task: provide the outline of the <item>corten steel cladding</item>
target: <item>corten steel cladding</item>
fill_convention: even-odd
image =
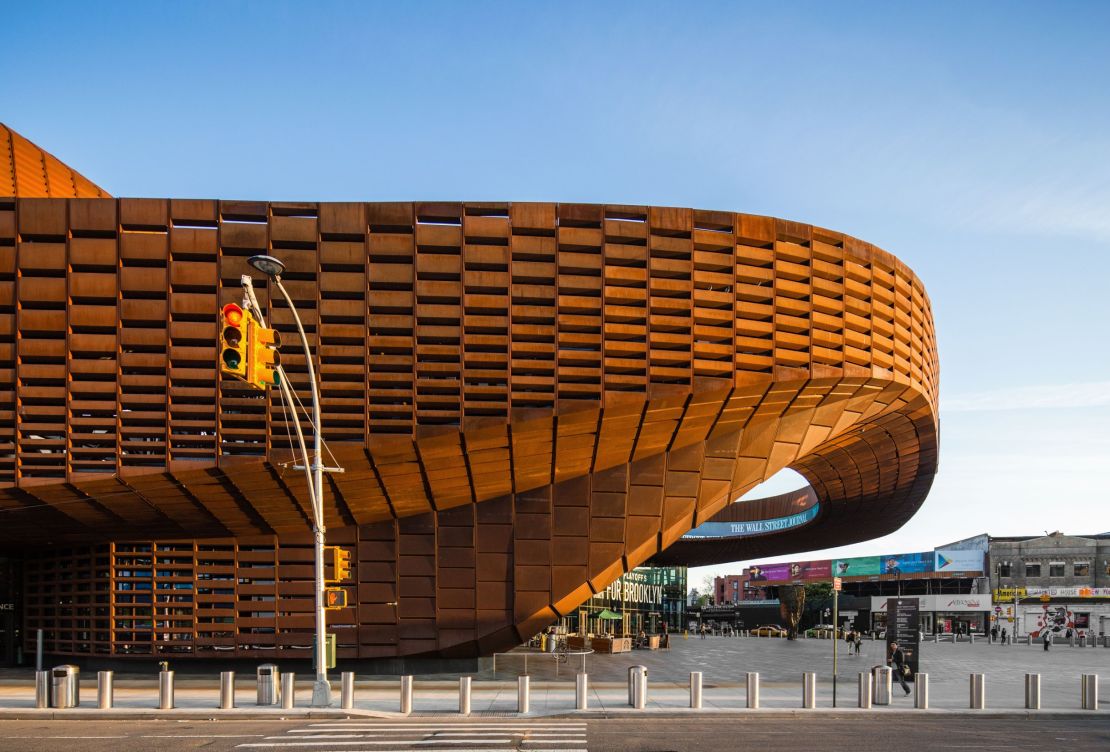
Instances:
[[[804,527],[761,539],[781,553],[844,544],[889,533],[913,515],[931,485],[937,462],[937,360],[929,301],[919,280],[895,257],[840,233],[768,217],[674,208],[564,204],[367,203],[264,203],[192,200],[0,198],[0,286],[4,385],[10,420],[0,425],[0,504],[6,510],[0,540],[5,547],[142,539],[172,553],[183,577],[212,564],[211,549],[230,546],[221,566],[281,565],[266,581],[276,597],[307,597],[293,577],[309,523],[308,494],[292,459],[281,398],[218,376],[218,311],[241,298],[239,279],[251,254],[278,255],[289,268],[283,278],[306,324],[320,374],[324,435],[343,473],[326,476],[325,513],[335,541],[355,550],[351,607],[331,617],[359,628],[345,633],[340,658],[431,653],[466,655],[509,647],[579,604],[783,467],[792,466],[810,481],[821,513]],[[250,621],[254,636],[228,638],[239,656],[311,617],[273,613]],[[255,279],[268,323],[291,337],[291,312]],[[304,354],[287,347],[280,356],[301,401],[309,402]],[[169,631],[201,635],[202,603]],[[240,586],[226,573],[237,603],[249,601],[263,585]],[[113,543],[111,556],[144,548]]]

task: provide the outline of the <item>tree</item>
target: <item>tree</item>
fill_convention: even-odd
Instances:
[[[799,585],[784,585],[778,587],[778,595],[780,602],[780,614],[786,625],[788,640],[796,639],[799,622],[805,605],[806,595],[805,588]]]
[[[809,624],[831,623],[832,584],[827,582],[806,584],[804,587],[805,595],[805,604],[803,610],[803,622]],[[825,619],[824,610],[829,610],[829,618]]]

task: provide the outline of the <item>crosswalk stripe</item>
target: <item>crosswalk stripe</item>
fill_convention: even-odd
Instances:
[[[474,737],[527,736],[537,738],[585,738],[585,731],[557,732],[533,732],[525,730],[489,731],[395,731],[384,733],[337,733],[341,730],[304,731],[300,730],[291,730],[286,733],[294,733],[303,734],[302,738],[376,738],[389,736],[394,737],[455,737],[459,736]],[[269,739],[280,738],[290,738],[285,736],[268,736]]]
[[[410,723],[406,722],[351,720],[317,722],[304,727],[288,729],[281,735],[267,736],[259,741],[239,744],[238,749],[305,749],[314,752],[354,752],[359,749],[375,752],[409,752],[439,748],[453,752],[510,752],[514,749],[532,752],[587,752],[587,724],[583,722],[547,722],[531,723],[514,720],[472,723],[460,719],[441,722]]]

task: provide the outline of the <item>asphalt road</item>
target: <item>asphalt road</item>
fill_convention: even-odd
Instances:
[[[889,714],[857,718],[834,715],[725,715],[680,717],[656,714],[636,717],[573,717],[520,719],[501,717],[478,717],[462,720],[420,717],[403,720],[368,719],[277,721],[0,721],[0,748],[8,752],[71,751],[106,752],[191,750],[252,752],[256,750],[286,752],[437,750],[499,752],[506,750],[578,752],[681,752],[735,750],[773,750],[777,752],[881,752],[913,750],[997,750],[1110,749],[1110,723],[1103,717],[1038,718],[956,715],[910,716]]]

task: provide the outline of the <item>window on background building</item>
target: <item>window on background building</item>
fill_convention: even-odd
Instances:
[[[1055,578],[1061,578],[1065,576],[1065,566],[1064,562],[1050,562],[1049,567],[1049,576]]]
[[[999,576],[1003,578],[1008,578],[1012,577],[1012,564],[1008,562],[1006,563],[1001,563],[999,566]]]
[[[1030,578],[1041,577],[1041,567],[1040,563],[1025,563],[1025,577]]]
[[[1073,566],[1073,573],[1075,577],[1090,577],[1090,566],[1089,562],[1075,562]]]

